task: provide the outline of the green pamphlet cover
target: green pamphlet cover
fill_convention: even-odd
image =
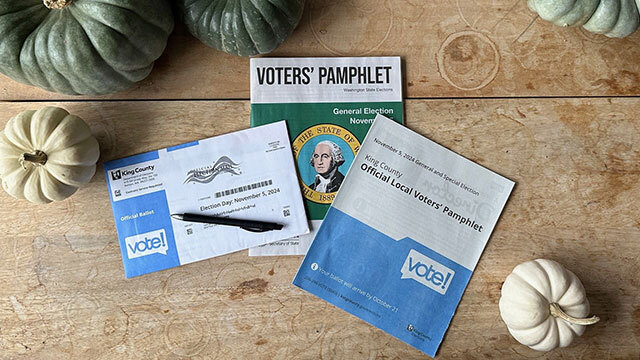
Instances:
[[[379,113],[402,124],[403,117],[401,62],[399,57],[355,57],[347,58],[251,58],[251,127],[258,126],[286,119],[302,192],[312,229],[311,234],[294,239],[274,243],[250,250],[250,255],[297,255],[304,254],[336,194],[375,117]]]

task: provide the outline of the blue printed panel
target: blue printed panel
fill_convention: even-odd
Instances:
[[[297,286],[360,318],[424,352],[432,356],[436,353],[471,276],[471,271],[409,238],[397,241],[383,234],[336,209],[331,207],[302,264],[293,282]]]
[[[167,152],[170,152],[186,148],[198,145],[199,143],[199,141],[194,141],[192,142],[191,142],[183,144],[170,147],[167,148]]]
[[[173,231],[165,191],[159,191],[129,199],[112,202],[112,206],[124,265],[125,274],[128,278],[181,265],[180,264],[175,244]]]

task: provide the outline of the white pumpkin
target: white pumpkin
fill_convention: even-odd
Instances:
[[[583,286],[577,276],[555,261],[543,259],[537,259],[517,265],[513,271],[506,279],[502,287],[502,295],[499,302],[500,313],[512,336],[521,343],[539,351],[549,351],[558,347],[566,347],[578,336],[583,334],[586,325],[594,324],[600,319],[596,316],[585,318],[590,310]]]
[[[640,22],[640,0],[528,0],[528,5],[530,9],[538,14],[542,19],[550,21],[559,26],[574,26],[582,25],[588,31],[595,33],[618,38],[625,37],[636,31]]]
[[[31,110],[25,111],[10,119],[3,132],[0,132],[0,176],[4,190],[15,198],[26,199],[34,203],[46,203],[63,200],[71,195],[81,186],[89,182],[96,170],[96,163],[99,157],[99,145],[86,123],[78,117],[70,114],[65,110],[57,107],[46,107],[37,111]]]

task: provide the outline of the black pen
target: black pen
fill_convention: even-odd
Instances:
[[[171,217],[178,220],[190,222],[204,223],[240,227],[245,230],[253,232],[264,232],[274,230],[282,230],[283,225],[275,223],[258,221],[234,219],[187,213],[182,214],[172,214]]]

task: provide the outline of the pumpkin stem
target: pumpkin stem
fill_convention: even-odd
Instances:
[[[558,317],[570,323],[578,325],[591,325],[596,323],[601,319],[597,316],[593,316],[589,318],[576,318],[565,313],[557,303],[550,303],[550,314],[555,317]]]
[[[43,0],[44,5],[48,8],[51,9],[62,9],[67,6],[73,1],[71,0]]]
[[[24,153],[20,156],[19,161],[22,166],[22,167],[26,169],[25,162],[30,162],[34,164],[40,165],[44,165],[47,161],[47,155],[43,151],[37,150],[32,154],[28,153]]]

